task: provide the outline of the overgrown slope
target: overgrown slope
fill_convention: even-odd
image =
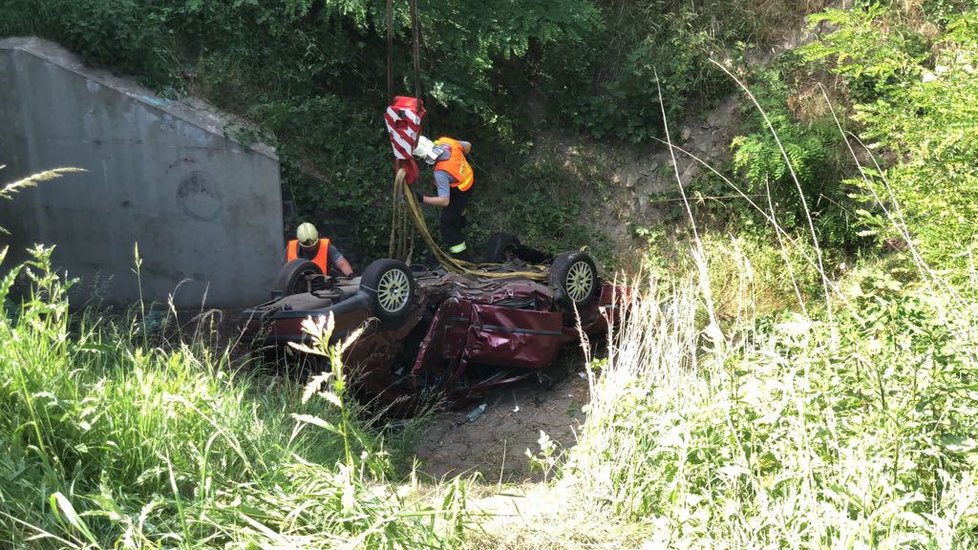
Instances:
[[[541,128],[569,135],[580,133],[619,142],[642,143],[662,134],[654,74],[660,75],[669,116],[678,118],[688,109],[708,104],[731,86],[724,76],[710,69],[706,56],[739,41],[766,42],[776,35],[770,23],[785,14],[819,7],[787,1],[717,0],[693,5],[677,1],[562,0],[514,4],[507,0],[456,2],[419,2],[423,39],[423,87],[429,111],[429,133],[455,135],[474,142],[480,199],[473,203],[471,239],[477,242],[494,230],[509,230],[531,238],[539,246],[566,248],[593,240],[596,233],[588,229],[589,204],[602,202],[602,180],[608,181],[606,168],[598,165],[582,171],[564,165],[564,159],[528,155]],[[384,2],[363,0],[247,0],[163,2],[156,0],[12,0],[0,6],[0,35],[38,34],[57,40],[93,62],[135,75],[168,95],[195,95],[254,121],[277,147],[285,165],[286,184],[297,200],[301,218],[349,229],[344,246],[365,261],[386,252],[391,157],[381,118],[386,98],[386,30]],[[412,93],[408,3],[396,2],[394,65],[395,93]]]

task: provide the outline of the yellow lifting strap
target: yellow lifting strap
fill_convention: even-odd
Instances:
[[[482,264],[460,260],[453,257],[444,251],[434,240],[428,228],[423,215],[412,191],[405,183],[406,172],[402,167],[394,177],[395,217],[391,238],[392,250],[394,242],[403,242],[403,238],[394,234],[406,230],[405,226],[398,224],[398,212],[401,208],[400,201],[395,197],[402,196],[417,231],[426,243],[439,264],[447,270],[457,273],[490,278],[503,278],[522,277],[545,282],[548,278],[547,268],[543,266],[532,266],[533,271],[506,272],[486,271],[483,267],[497,264]]]
[[[410,264],[413,253],[415,238],[414,231],[408,218],[404,200],[399,199],[405,191],[401,188],[407,187],[404,182],[404,170],[402,167],[398,172],[395,182],[392,199],[392,223],[389,244],[388,257]]]

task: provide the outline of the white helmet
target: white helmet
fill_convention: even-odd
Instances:
[[[438,157],[442,154],[443,150],[440,146],[435,146],[433,142],[428,138],[420,135],[418,143],[413,152],[414,156],[424,159],[427,164],[431,165],[435,163]]]
[[[314,246],[319,240],[319,233],[315,226],[312,223],[306,222],[298,225],[296,236],[300,245],[307,248]]]

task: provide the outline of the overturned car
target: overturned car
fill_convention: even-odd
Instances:
[[[548,255],[521,245],[515,236],[496,233],[484,249],[484,276],[451,273],[441,269],[412,268],[394,259],[375,260],[356,278],[326,278],[314,263],[296,259],[282,267],[270,301],[244,311],[240,322],[243,338],[265,352],[282,352],[289,342],[305,342],[308,338],[301,329],[303,319],[333,314],[335,322],[334,339],[339,340],[362,326],[365,332],[344,353],[344,363],[355,374],[361,391],[388,404],[435,392],[446,394],[451,402],[460,403],[490,388],[534,377],[546,385],[550,381],[544,370],[552,364],[563,346],[579,342],[578,323],[582,331],[591,336],[606,332],[616,299],[616,288],[599,276],[594,260],[584,251]]]

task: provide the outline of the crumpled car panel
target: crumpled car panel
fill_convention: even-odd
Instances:
[[[471,321],[468,328],[464,356],[465,361],[534,369],[542,369],[551,365],[556,358],[562,342],[562,315],[556,312],[521,309],[482,304],[472,304]]]

